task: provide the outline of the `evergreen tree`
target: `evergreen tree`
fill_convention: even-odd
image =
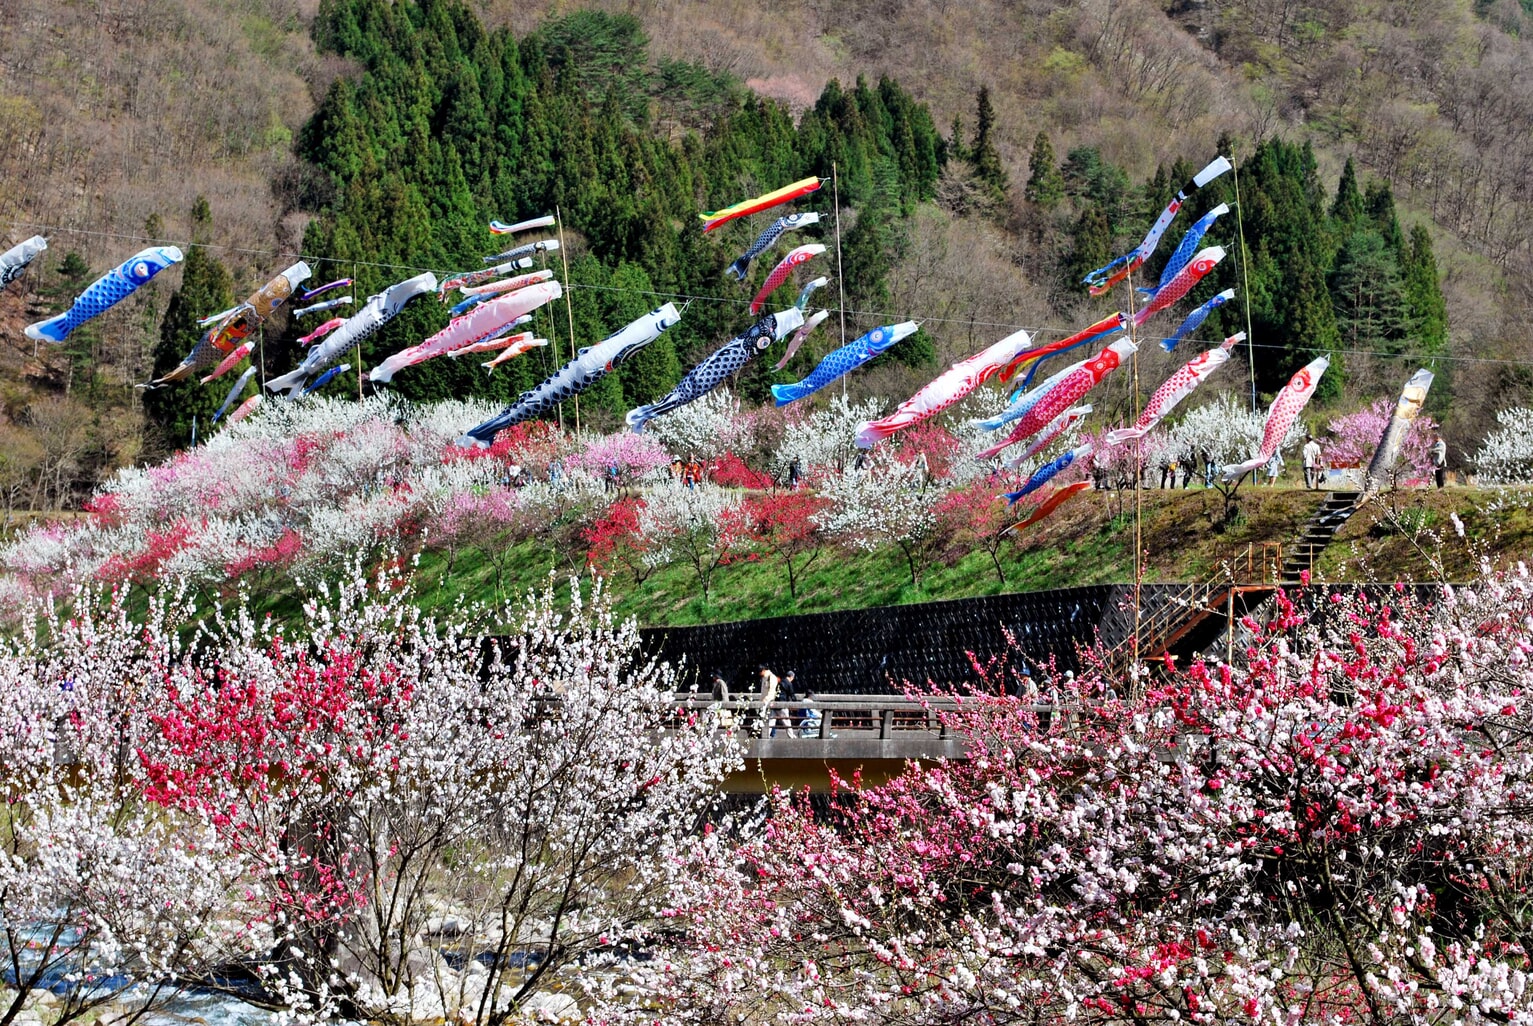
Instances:
[[[65,388],[66,395],[78,390],[94,399],[96,389],[95,354],[98,347],[100,326],[99,321],[90,321],[73,330],[60,349],[50,349],[50,353],[61,353],[67,361]],[[70,250],[53,270],[54,281],[40,290],[42,295],[59,308],[67,307],[94,279],[89,265],[77,251]]]
[[[993,138],[996,117],[987,85],[979,89],[976,99],[976,125],[967,156],[977,179],[987,190],[991,199],[998,203],[1004,202],[1009,191],[1009,181]]]
[[[211,233],[212,217],[206,198],[198,197],[192,212],[192,241],[184,259],[181,285],[170,297],[153,354],[153,374],[156,378],[172,370],[200,341],[207,329],[197,323],[200,318],[232,306],[235,302],[232,277],[220,260],[210,254],[204,242]],[[195,417],[199,439],[206,436],[211,427],[209,422],[241,368],[205,386],[199,383],[200,373],[144,394],[145,414],[173,446],[190,444]]]
[[[1077,147],[1069,152],[1061,170],[1067,194],[1079,202],[1088,202],[1097,206],[1111,227],[1119,224],[1125,219],[1129,184],[1128,176],[1122,169],[1104,160],[1096,147]]]
[[[1398,262],[1403,265],[1408,257],[1406,241],[1397,214],[1391,189],[1386,181],[1371,182],[1364,198],[1364,209]]]
[[[968,150],[963,140],[964,128],[963,120],[960,114],[955,114],[950,125],[950,132],[946,145],[947,156],[951,160],[967,161],[969,159]]]
[[[1106,216],[1101,207],[1089,202],[1077,219],[1071,231],[1071,248],[1063,264],[1064,279],[1063,284],[1067,291],[1077,291],[1085,276],[1111,259],[1112,234]]]
[[[1400,268],[1385,237],[1374,228],[1365,227],[1352,232],[1342,250],[1331,278],[1331,288],[1337,325],[1343,344],[1352,349],[1398,352],[1410,324]]]
[[[586,344],[658,303],[646,290],[738,300],[740,290],[721,275],[723,268],[762,228],[767,217],[740,220],[706,236],[697,231],[697,210],[721,207],[805,176],[837,174],[842,202],[860,213],[847,237],[848,277],[865,296],[879,296],[902,244],[904,219],[917,203],[932,198],[949,147],[934,128],[929,110],[888,77],[844,88],[832,80],[797,125],[786,106],[682,61],[651,65],[637,20],[588,11],[549,21],[520,42],[505,30],[485,31],[466,0],[322,0],[312,29],[317,47],[355,62],[361,73],[335,82],[299,138],[299,155],[327,176],[326,187],[309,190],[330,200],[305,231],[305,250],[333,256],[338,274],[356,273],[359,296],[376,292],[399,278],[369,263],[465,270],[481,266],[488,218],[521,219],[561,207],[573,252],[572,283],[635,289],[635,311],[617,310],[601,290],[572,292],[576,343]],[[674,384],[684,364],[743,329],[736,304],[695,303],[687,317],[589,398],[591,406],[607,412],[654,398]],[[395,388],[419,400],[465,394],[507,399],[555,369],[552,345],[484,375],[466,361],[431,361],[400,375]],[[447,317],[440,305],[419,300],[365,344],[364,366],[441,328]],[[664,140],[645,123],[671,106],[696,105],[700,88],[712,113],[706,134]],[[569,325],[561,303],[537,329],[559,331],[559,352],[567,359]],[[281,374],[300,354],[283,340],[268,371]]]
[[[1439,277],[1430,234],[1426,227],[1418,224],[1411,232],[1408,256],[1403,268],[1403,282],[1406,313],[1415,342],[1422,352],[1435,355],[1446,352],[1448,343],[1448,321],[1445,301],[1440,288]]]
[[[1039,131],[1034,141],[1029,161],[1029,178],[1024,188],[1024,198],[1046,212],[1053,211],[1063,201],[1065,194],[1065,181],[1058,167],[1050,140],[1046,132]]]
[[[1364,211],[1363,198],[1358,187],[1353,160],[1349,157],[1344,166],[1330,210],[1330,215],[1337,238],[1343,240],[1349,236]]]

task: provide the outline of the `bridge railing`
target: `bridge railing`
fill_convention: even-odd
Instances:
[[[956,739],[949,719],[962,708],[956,699],[939,697],[914,701],[903,696],[820,695],[813,699],[767,702],[744,697],[718,701],[688,692],[676,695],[676,715],[680,717],[692,712],[712,711],[719,715],[721,728],[764,739],[818,739],[857,738],[887,740],[917,740],[923,738],[944,741]],[[1073,724],[1078,710],[1071,706],[1039,702],[1031,705],[1042,726]]]

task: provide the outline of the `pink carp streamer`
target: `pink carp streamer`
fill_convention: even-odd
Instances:
[[[1299,415],[1313,396],[1321,377],[1329,365],[1329,357],[1321,356],[1298,371],[1278,395],[1270,408],[1258,454],[1249,460],[1226,468],[1221,479],[1227,484],[1233,484],[1246,474],[1265,465],[1278,450]]]
[[[1123,359],[1136,351],[1138,347],[1129,339],[1119,339],[1094,357],[1081,362],[1065,374],[1018,419],[1011,433],[1004,440],[976,454],[979,459],[989,459],[1010,446],[1033,436],[1095,387],[1109,373],[1120,365]]]
[[[297,340],[301,346],[306,346],[319,339],[344,324],[347,318],[334,318],[323,323],[306,335]]]
[[[1153,316],[1182,298],[1226,256],[1223,247],[1213,246],[1200,251],[1185,268],[1157,291],[1147,304],[1134,314],[1131,322],[1137,327],[1143,325]]]
[[[1229,361],[1231,347],[1245,338],[1245,333],[1241,332],[1226,339],[1220,346],[1197,355],[1176,371],[1153,392],[1133,427],[1109,431],[1104,439],[1109,447],[1139,440],[1205,380]]]
[[[800,327],[789,342],[785,353],[778,363],[774,366],[774,370],[782,370],[795,354],[803,343],[808,337],[829,315],[829,310],[820,310],[807,319],[804,324]]]
[[[541,269],[530,273],[477,286],[467,286],[460,289],[461,293],[466,296],[490,295],[518,290],[529,285],[553,279],[554,273],[551,269]]]
[[[771,294],[786,281],[794,269],[816,256],[825,252],[826,246],[819,244],[808,244],[796,248],[788,253],[767,277],[761,289],[751,303],[750,311],[753,316],[758,314]]]
[[[509,336],[505,334],[513,326],[509,325],[501,331],[496,333],[489,338],[451,350],[447,355],[455,360],[463,356],[484,352],[499,351],[518,342],[525,342],[533,337],[531,331]]]
[[[393,354],[368,373],[373,383],[388,383],[399,370],[445,354],[453,349],[481,340],[502,326],[563,295],[562,288],[557,281],[546,281],[535,284],[482,304],[452,321],[443,329],[417,345]]]
[[[230,370],[252,352],[255,344],[253,340],[247,340],[238,346],[226,356],[222,360],[212,372],[200,379],[200,384],[206,384]]]
[[[243,419],[251,413],[262,402],[262,397],[259,393],[248,398],[230,414],[226,421],[226,425],[231,425]]]
[[[1017,469],[1026,461],[1044,450],[1050,444],[1066,432],[1076,428],[1093,410],[1092,404],[1084,404],[1072,408],[1057,416],[1028,447],[1024,452],[1008,461],[1006,465],[1009,469]]]
[[[1015,533],[1035,524],[1050,515],[1063,503],[1081,492],[1091,487],[1091,481],[1080,481],[1060,488],[1054,492],[1027,518],[1003,530],[1003,534]]]
[[[542,338],[533,338],[511,343],[496,357],[492,360],[481,364],[489,373],[493,373],[494,368],[503,362],[524,354],[535,348],[543,347],[548,345],[548,339]]]
[[[926,420],[962,400],[981,384],[993,377],[1020,353],[1028,349],[1032,338],[1024,329],[1007,336],[969,359],[955,364],[884,418],[859,424],[856,436],[856,446],[866,449],[897,432]]]

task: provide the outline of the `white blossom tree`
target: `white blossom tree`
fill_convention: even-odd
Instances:
[[[674,716],[675,672],[642,658],[635,624],[615,622],[600,591],[587,606],[575,581],[569,612],[557,611],[550,590],[498,615],[507,628],[489,648],[480,643],[485,625],[459,617],[442,623],[418,612],[404,580],[381,574],[376,580],[349,579],[308,604],[302,633],[289,635],[239,608],[222,613],[178,661],[151,644],[143,658],[160,661],[168,708],[139,750],[150,800],[176,815],[207,819],[225,851],[250,866],[238,883],[272,940],[253,960],[271,998],[311,1018],[338,1014],[376,1021],[498,1023],[539,995],[598,974],[624,944],[642,943],[674,865],[677,843],[700,822],[721,776],[739,761],[733,743],[708,718]],[[444,949],[476,956],[453,967]]]
[[[803,474],[807,477],[824,472],[840,473],[853,465],[859,452],[855,443],[856,428],[862,421],[876,418],[884,406],[879,400],[871,399],[853,405],[844,397],[835,394],[828,404],[804,414],[790,416],[785,426],[782,440],[772,456],[769,469],[780,480],[785,479],[794,460],[798,461]]]
[[[738,398],[727,388],[722,387],[647,423],[644,434],[652,435],[673,454],[684,456],[730,451],[741,452],[754,446],[755,429],[753,419],[744,411]]]
[[[890,544],[897,547],[905,558],[913,586],[919,588],[922,575],[934,560],[943,542],[935,509],[945,492],[928,484],[926,471],[917,462],[903,462],[880,449],[862,470],[853,469],[826,477],[819,490],[831,505],[817,517],[827,533],[852,548],[872,552]]]
[[[691,567],[696,575],[704,604],[708,601],[714,573],[729,562],[745,554],[751,538],[751,519],[746,508],[745,496],[737,489],[727,489],[705,482],[693,488],[665,487],[650,489],[638,514],[638,533],[643,543],[645,561],[653,568],[679,561]]]
[[[1479,480],[1485,484],[1504,485],[1533,483],[1533,411],[1519,406],[1497,412],[1498,427],[1489,434],[1474,458]]]
[[[235,885],[247,869],[244,859],[221,842],[209,810],[171,816],[143,800],[153,781],[136,754],[154,731],[153,718],[168,712],[160,682],[181,649],[174,630],[188,611],[182,592],[149,601],[147,618],[135,623],[122,593],[100,604],[78,593],[67,617],[51,606],[35,609],[20,633],[0,642],[0,766],[4,766],[6,807],[0,818],[0,950],[7,986],[0,989],[0,1022],[16,1022],[26,1014],[52,1024],[94,1017],[110,1025],[153,1011],[216,968],[253,951],[258,922]]]

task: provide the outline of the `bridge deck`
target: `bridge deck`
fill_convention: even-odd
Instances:
[[[678,696],[678,711],[719,711],[726,728],[735,732],[745,744],[745,768],[724,782],[726,792],[762,792],[775,785],[787,788],[809,787],[813,791],[829,790],[831,769],[844,780],[859,772],[864,782],[877,783],[897,775],[907,762],[966,758],[966,740],[950,729],[943,714],[957,711],[958,700],[943,697],[919,701],[896,695],[818,695],[816,699],[762,704],[759,699],[739,698],[720,703],[688,695]],[[1073,710],[1040,703],[1033,707],[1036,713],[1057,716],[1062,723],[1073,718]]]

